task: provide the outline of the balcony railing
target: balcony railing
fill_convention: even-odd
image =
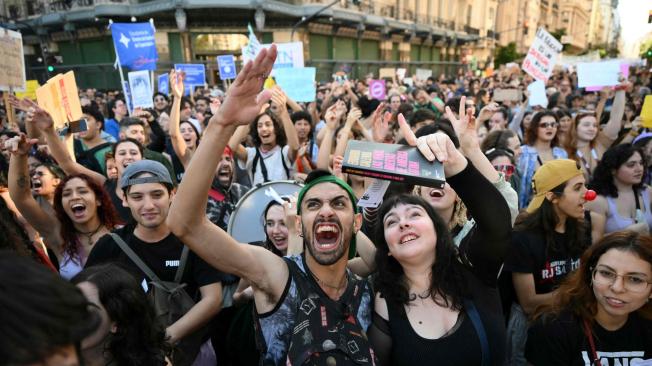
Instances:
[[[499,33],[496,32],[492,30],[487,30],[487,38],[492,38],[496,40],[499,40]]]
[[[476,28],[470,27],[472,26],[465,25],[464,27],[464,31],[469,34],[472,35],[478,35],[480,34],[480,30]]]
[[[91,8],[97,5],[112,4],[136,4],[144,0],[133,0],[33,0],[31,1],[18,1],[6,5],[6,9],[9,16],[14,19],[22,19],[27,17],[62,12],[73,11],[82,9]]]

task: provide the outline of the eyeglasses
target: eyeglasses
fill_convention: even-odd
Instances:
[[[593,271],[593,284],[613,286],[619,276],[623,278],[623,287],[628,291],[639,293],[644,292],[648,289],[650,282],[643,276],[631,274],[621,275],[603,266],[598,266]]]
[[[501,164],[497,165],[494,165],[495,170],[504,174],[506,179],[509,179],[514,172],[515,170],[515,166],[511,164]]]
[[[557,128],[558,126],[558,122],[541,122],[543,123],[539,123],[538,127],[541,128]]]

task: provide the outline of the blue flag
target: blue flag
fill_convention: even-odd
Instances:
[[[158,58],[153,27],[148,21],[144,23],[112,23],[111,30],[116,52],[119,59],[120,65],[128,67],[133,70],[155,70]]]

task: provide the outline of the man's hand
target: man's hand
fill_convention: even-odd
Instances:
[[[248,62],[240,72],[228,91],[223,103],[218,112],[211,118],[211,122],[225,126],[247,124],[251,122],[259,113],[263,105],[269,100],[271,95],[267,89],[260,92],[265,81],[272,69],[277,53],[276,45],[273,45],[269,48],[263,48],[258,55],[255,60]]]
[[[482,108],[478,116],[478,121],[482,122],[490,119],[496,111],[498,111],[500,108],[498,104],[494,102],[491,102]]]
[[[212,97],[209,106],[210,110],[212,115],[216,115],[222,103],[221,103],[220,99],[216,97]]]
[[[4,148],[8,150],[11,154],[19,156],[24,156],[28,154],[33,146],[38,143],[38,139],[28,139],[26,135],[22,133],[20,135],[12,138],[6,141],[5,142]]]

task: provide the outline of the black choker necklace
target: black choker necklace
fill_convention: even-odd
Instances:
[[[101,222],[100,222],[98,226],[95,230],[88,232],[84,232],[76,230],[78,234],[85,236],[88,240],[89,243],[92,242],[92,238],[103,226]]]

